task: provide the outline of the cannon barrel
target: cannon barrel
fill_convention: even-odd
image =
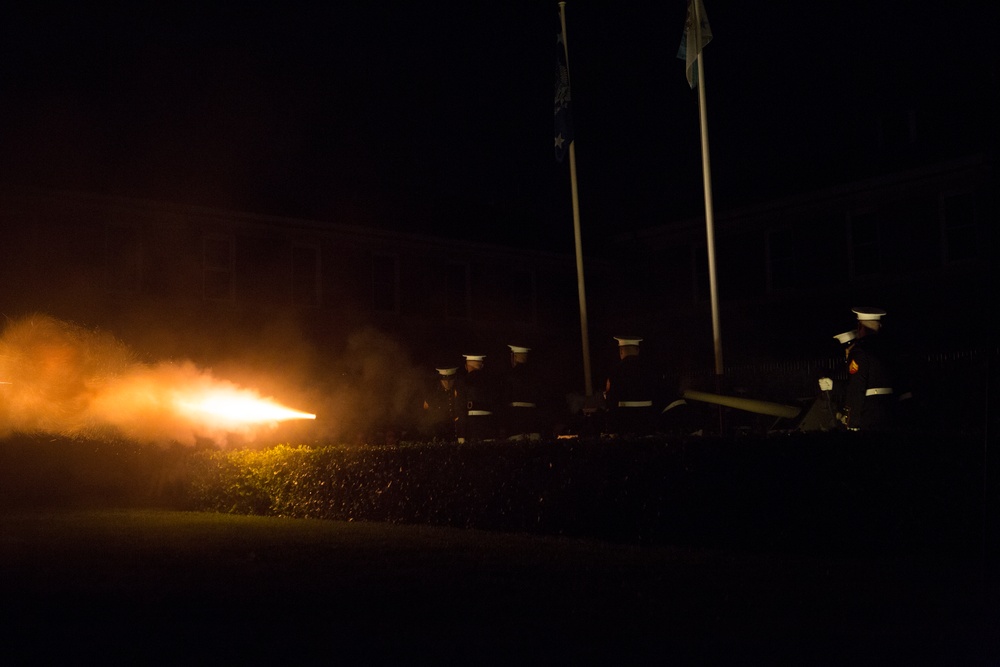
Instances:
[[[682,392],[683,399],[710,403],[742,410],[759,414],[791,419],[797,417],[803,408],[773,402],[742,397],[730,396],[691,390],[686,390]]]

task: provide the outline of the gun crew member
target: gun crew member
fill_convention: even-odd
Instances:
[[[642,339],[634,337],[614,337],[618,342],[619,362],[612,371],[606,382],[605,397],[608,413],[608,429],[610,433],[624,435],[650,435],[655,429],[654,397],[656,390],[656,378],[639,353],[639,345]]]
[[[457,438],[456,432],[459,404],[458,391],[456,387],[457,367],[437,368],[438,380],[423,403],[424,417],[424,435],[433,440],[453,441]]]
[[[495,436],[496,388],[492,375],[485,369],[485,355],[468,355],[462,355],[465,359],[465,374],[460,376],[459,395],[461,408],[460,412],[458,442],[492,440]]]
[[[850,430],[870,431],[887,430],[893,428],[893,414],[897,398],[894,394],[894,377],[891,351],[882,330],[883,325],[882,318],[887,312],[879,308],[859,307],[852,309],[858,319],[855,341],[849,349],[847,361],[849,378],[846,392],[843,421]]]
[[[541,439],[541,400],[538,383],[529,360],[530,348],[516,345],[507,345],[510,349],[510,368],[506,375],[504,385],[504,399],[506,415],[505,431],[508,439],[515,440],[521,439],[536,440]]]

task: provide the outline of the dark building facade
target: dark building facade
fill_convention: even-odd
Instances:
[[[265,216],[92,195],[45,192],[5,192],[0,199],[0,312],[10,318],[38,312],[85,325],[108,329],[150,357],[189,358],[207,364],[244,352],[253,358],[255,348],[280,345],[291,338],[315,350],[311,358],[317,373],[331,373],[352,337],[363,331],[395,341],[408,363],[427,366],[458,365],[464,352],[497,355],[506,362],[507,344],[516,341],[547,351],[553,367],[582,387],[580,326],[575,257],[323,222]],[[607,283],[607,264],[587,262],[596,282]]]
[[[291,345],[306,348],[310,374],[335,377],[345,355],[359,353],[358,335],[384,337],[408,367],[460,366],[462,353],[485,354],[505,366],[508,342],[539,349],[551,382],[567,393],[583,391],[579,302],[575,257],[348,225],[82,194],[6,192],[0,196],[0,312],[9,318],[36,312],[110,330],[150,358],[189,358],[208,365],[233,357],[256,359]],[[717,212],[715,219],[716,270],[726,391],[782,400],[815,392],[815,377],[834,372],[839,348],[831,336],[856,326],[850,308],[863,304],[888,310],[887,325],[940,383],[955,380],[977,392],[988,383],[989,359],[996,354],[993,297],[997,180],[990,157],[975,156],[891,171],[813,191]],[[602,246],[603,259],[585,262],[593,387],[599,392],[616,353],[613,335],[644,337],[643,353],[691,389],[715,390],[712,321],[704,218],[698,217],[630,233]]]
[[[861,180],[716,213],[714,230],[720,328],[728,389],[778,397],[814,393],[816,379],[840,352],[831,336],[855,328],[852,306],[877,306],[888,310],[888,329],[924,364],[933,384],[959,386],[973,394],[984,395],[997,344],[993,301],[997,179],[989,156],[973,156],[887,172]],[[657,304],[648,308],[634,307],[634,330],[668,342],[664,362],[674,359],[696,387],[710,389],[714,354],[705,219],[699,216],[617,238],[620,257],[628,257],[645,278],[636,281],[635,304]]]

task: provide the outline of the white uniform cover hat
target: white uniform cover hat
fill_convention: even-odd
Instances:
[[[886,313],[886,311],[880,308],[870,307],[855,307],[851,310],[856,314],[859,321],[880,320]]]
[[[857,315],[859,323],[864,327],[876,330],[880,329],[880,321],[883,316],[886,315],[886,311],[880,308],[872,307],[856,307],[851,310]]]
[[[851,330],[833,336],[833,338],[837,339],[840,344],[845,345],[855,340],[856,336],[857,335],[855,331]]]
[[[630,346],[638,346],[643,339],[635,337],[623,337],[615,336],[614,338],[618,341],[619,347]]]

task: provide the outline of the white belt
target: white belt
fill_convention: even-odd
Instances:
[[[885,395],[893,393],[893,388],[880,387],[878,388],[871,388],[866,390],[865,394],[866,396]]]
[[[492,411],[480,410],[468,410],[468,416],[488,416],[492,414]]]
[[[531,402],[525,402],[515,401],[510,403],[510,407],[527,408],[532,408],[536,407],[536,404]]]
[[[618,401],[618,407],[651,407],[653,403],[650,401]]]

